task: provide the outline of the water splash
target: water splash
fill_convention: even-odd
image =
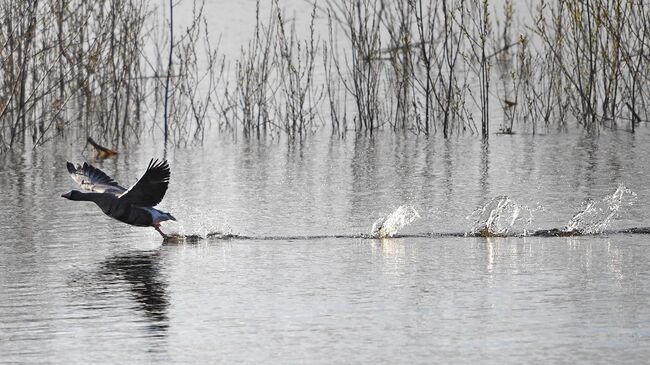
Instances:
[[[477,209],[466,218],[473,221],[469,232],[466,232],[466,236],[494,237],[505,236],[514,232],[519,232],[524,235],[527,235],[529,227],[533,219],[533,213],[537,210],[542,208],[531,209],[527,206],[518,204],[513,200],[507,196],[497,196],[492,199],[482,207]]]
[[[606,196],[599,201],[591,200],[585,203],[584,208],[573,216],[564,229],[565,232],[577,232],[583,234],[598,234],[603,232],[620,213],[622,207],[633,205],[638,196],[623,184],[619,185],[614,193]]]
[[[411,223],[420,217],[419,213],[415,209],[415,208],[409,205],[402,205],[390,214],[384,217],[380,218],[373,224],[370,235],[374,238],[385,238],[392,237],[396,234],[403,228]]]
[[[164,240],[167,243],[195,243],[205,239],[225,239],[235,237],[238,235],[232,233],[232,229],[228,223],[223,222],[217,223],[209,221],[205,222],[194,220],[190,220],[186,221],[170,221],[163,223],[164,232],[168,235]]]

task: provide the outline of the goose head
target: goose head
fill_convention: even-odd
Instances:
[[[79,191],[76,190],[72,190],[68,192],[61,195],[61,196],[70,200],[78,200],[78,197],[83,194]]]

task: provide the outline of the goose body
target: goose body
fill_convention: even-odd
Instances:
[[[129,189],[123,188],[109,176],[99,169],[86,163],[75,166],[67,161],[67,170],[73,178],[85,192],[73,190],[61,196],[74,201],[92,201],[107,215],[122,222],[132,225],[144,227],[153,226],[163,237],[167,237],[160,229],[160,223],[169,220],[176,220],[172,215],[154,208],[161,201],[165,194],[169,183],[170,171],[167,161],[160,161],[152,159],[144,175]]]

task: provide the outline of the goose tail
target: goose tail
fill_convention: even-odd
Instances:
[[[170,220],[176,221],[176,218],[171,215],[170,213],[164,212],[154,208],[148,207],[143,207],[145,208],[140,208],[148,211],[151,216],[152,225],[157,225],[161,223],[162,222]]]

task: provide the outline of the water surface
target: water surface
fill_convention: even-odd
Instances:
[[[161,209],[171,211],[180,221],[163,227],[168,231],[202,235],[216,231],[247,235],[253,239],[205,239],[196,244],[163,244],[154,229],[131,227],[106,217],[91,203],[66,201],[59,195],[75,186],[65,170],[65,160],[80,162],[92,156],[83,150],[83,142],[72,139],[47,145],[39,150],[14,151],[0,158],[0,189],[3,193],[0,221],[0,362],[100,363],[137,362],[414,363],[519,363],[542,362],[639,363],[650,356],[650,274],[650,235],[600,234],[581,237],[532,237],[480,238],[440,236],[369,239],[351,237],[370,233],[373,222],[404,204],[412,205],[421,217],[399,233],[407,235],[468,232],[474,222],[466,218],[493,198],[504,194],[528,211],[531,221],[512,230],[563,227],[589,199],[598,200],[614,192],[621,183],[637,194],[633,205],[624,205],[608,228],[647,226],[649,193],[646,179],[648,147],[632,134],[604,133],[600,135],[497,136],[485,144],[472,137],[447,140],[388,134],[335,140],[322,135],[301,143],[215,139],[201,146],[167,150],[173,176]],[[119,156],[95,164],[126,186],[132,184],[142,173],[150,157],[161,156],[162,146],[147,143],[122,149]]]

